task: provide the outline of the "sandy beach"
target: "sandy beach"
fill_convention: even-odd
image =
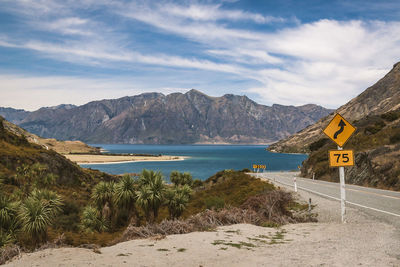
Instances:
[[[312,197],[318,213],[319,223],[309,223],[291,224],[276,228],[270,228],[260,227],[248,224],[241,224],[219,227],[216,231],[202,232],[196,232],[179,235],[171,235],[161,239],[155,238],[132,240],[108,247],[100,248],[96,254],[93,250],[80,248],[67,248],[47,249],[33,253],[23,254],[4,266],[360,266],[400,266],[400,233],[398,228],[360,210],[349,207],[347,211],[349,222],[343,225],[340,221],[338,202],[301,192],[296,196],[302,200]]]
[[[68,159],[79,164],[113,164],[130,162],[151,161],[176,161],[183,160],[188,157],[163,155],[161,156],[146,156],[124,155],[102,155],[80,154],[69,154],[64,156],[68,158]]]

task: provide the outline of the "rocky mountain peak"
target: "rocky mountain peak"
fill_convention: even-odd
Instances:
[[[43,109],[33,112],[29,112],[21,121],[20,126],[38,135],[49,138],[56,138],[62,140],[79,140],[91,143],[133,143],[166,144],[215,143],[268,143],[286,136],[299,130],[315,121],[314,117],[319,118],[330,113],[327,109],[314,110],[305,115],[301,109],[291,106],[280,106],[280,110],[271,110],[270,107],[258,104],[247,97],[230,94],[219,97],[211,97],[197,90],[193,89],[184,94],[178,93],[166,95],[159,93],[149,93],[116,99],[96,101],[71,109],[58,109],[54,111]]]

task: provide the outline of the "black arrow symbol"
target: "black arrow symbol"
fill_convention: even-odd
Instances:
[[[337,139],[337,136],[341,133],[343,132],[345,126],[346,126],[345,122],[341,119],[338,125],[340,128],[336,133],[335,131],[334,138],[335,139]]]

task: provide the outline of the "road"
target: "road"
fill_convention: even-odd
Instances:
[[[375,216],[400,228],[400,192],[370,188],[359,186],[346,184],[346,204],[356,208],[361,209],[372,216]],[[335,183],[298,177],[300,173],[298,172],[266,172],[264,173],[252,174],[258,177],[269,180],[290,190],[294,190],[294,177],[296,177],[297,186],[298,190],[305,190],[305,191],[338,201],[338,213],[340,210],[340,191],[339,184]]]

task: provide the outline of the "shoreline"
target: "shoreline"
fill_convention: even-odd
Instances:
[[[113,155],[101,155],[81,154],[77,155],[71,154],[67,154],[69,155],[64,155],[66,158],[80,165],[86,165],[109,164],[120,164],[124,163],[145,162],[178,161],[182,161],[190,157],[184,156],[173,156],[165,155],[154,157],[149,156],[145,156],[117,155],[119,156]]]
[[[182,161],[190,157],[182,157],[178,159],[162,160],[138,160],[120,161],[101,162],[89,162],[91,163],[85,162],[75,162],[79,165],[101,165],[106,164],[104,165],[113,164],[120,164],[127,163],[146,162],[161,162],[178,161]]]

